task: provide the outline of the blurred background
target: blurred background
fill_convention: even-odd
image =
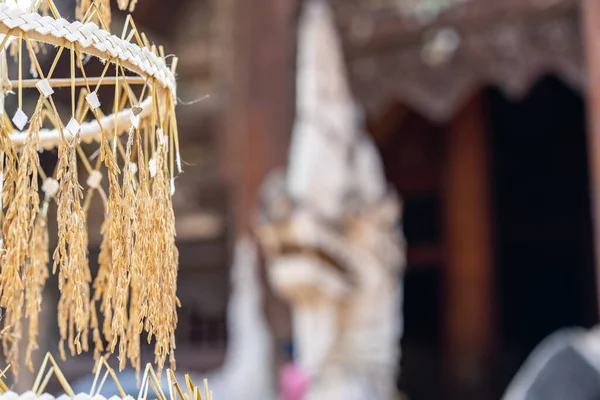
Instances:
[[[600,27],[585,25],[582,0],[330,0],[354,97],[364,107],[368,131],[382,157],[386,179],[399,193],[404,204],[402,227],[407,240],[407,265],[404,276],[404,330],[398,387],[411,399],[498,399],[523,361],[542,339],[561,327],[594,325],[598,321],[592,211],[591,161],[597,156],[588,145],[593,128],[587,111],[595,109],[590,91],[595,79],[586,73],[586,59],[595,53],[586,43],[586,35],[600,34]],[[221,366],[230,343],[226,320],[235,241],[252,230],[260,186],[269,172],[286,164],[295,114],[297,34],[302,0],[140,0],[133,15],[138,28],[178,57],[178,116],[184,173],[178,177],[174,200],[180,257],[178,294],[182,304],[177,336],[178,371],[205,374]],[[272,336],[277,366],[286,362],[293,337],[288,307],[270,289],[263,272],[264,310]],[[90,373],[93,363],[90,353],[64,363],[64,374],[71,380]],[[91,261],[96,258],[102,206],[90,218]],[[56,284],[46,285],[47,326],[55,327]],[[40,342],[55,353],[58,331],[49,328]],[[114,12],[112,29],[119,32],[126,16]],[[72,2],[60,2],[63,10],[74,10]],[[183,104],[207,95],[200,103]]]

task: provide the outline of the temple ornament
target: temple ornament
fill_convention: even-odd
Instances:
[[[362,131],[359,111],[350,94],[337,38],[326,3],[320,0],[307,1],[300,23],[297,117],[287,171],[274,171],[263,184],[256,230],[266,258],[269,283],[275,292],[290,304],[293,322],[293,337],[297,351],[297,363],[309,380],[306,399],[395,399],[399,345],[402,329],[402,273],[404,266],[404,246],[400,226],[400,202],[394,192],[387,187],[378,153],[372,142]]]

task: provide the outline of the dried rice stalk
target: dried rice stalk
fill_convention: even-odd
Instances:
[[[104,314],[103,335],[110,344],[112,352],[116,344],[115,326],[118,326],[119,322],[113,323],[115,316],[115,307],[117,299],[120,295],[117,276],[123,271],[127,272],[127,261],[123,257],[123,231],[122,196],[118,176],[120,172],[115,155],[112,151],[106,137],[103,137],[101,143],[101,157],[107,167],[109,182],[109,197],[103,235],[103,245],[105,252],[101,256],[105,258],[100,262],[103,267],[101,279],[98,283],[95,296],[96,300],[102,297],[101,310]],[[122,321],[122,314],[120,314],[116,321]],[[106,260],[109,251],[110,261]]]
[[[11,368],[16,379],[19,374],[19,353],[20,341],[22,337],[22,307],[24,303],[24,292],[22,291],[17,294],[18,300],[13,303],[16,304],[6,311],[5,320],[5,327],[2,331],[2,339],[3,351],[7,361],[14,366]]]
[[[78,181],[76,153],[76,139],[68,140],[64,136],[59,145],[59,162],[57,168],[57,178],[60,183],[58,195],[58,243],[53,256],[54,262],[53,273],[59,266],[59,289],[61,293],[58,308],[58,321],[61,338],[59,348],[63,359],[65,358],[64,341],[67,340],[71,355],[79,354],[88,347],[87,341],[90,317],[90,287],[91,277],[87,257],[88,237],[85,216],[81,203],[83,197],[82,188]]]
[[[131,297],[129,314],[128,339],[129,343],[128,352],[130,361],[139,375],[141,366],[140,353],[140,336],[143,330],[144,321],[148,314],[148,289],[149,291],[147,272],[153,266],[150,262],[155,247],[152,241],[151,199],[149,189],[148,172],[143,153],[141,136],[138,131],[136,139],[139,176],[139,183],[136,195],[136,211],[132,226],[135,236],[135,241],[132,255],[131,274]]]
[[[25,362],[30,371],[34,370],[32,359],[33,352],[39,348],[37,341],[39,322],[39,316],[41,309],[43,290],[49,274],[48,268],[49,256],[49,239],[47,223],[47,209],[50,199],[46,197],[42,211],[38,216],[33,231],[33,242],[34,246],[30,266],[26,271],[25,280],[25,289],[26,317],[29,318],[29,340],[26,355]]]
[[[40,100],[32,117],[28,135],[21,153],[13,194],[12,183],[8,184],[4,192],[4,198],[13,197],[8,207],[3,224],[3,230],[6,249],[6,254],[3,260],[0,278],[0,306],[5,307],[7,310],[3,341],[4,354],[13,366],[13,373],[18,377],[19,344],[22,334],[22,325],[21,321],[23,313],[25,285],[23,281],[26,271],[32,260],[32,250],[34,246],[32,233],[35,220],[39,211],[38,176],[39,160],[37,150],[39,146],[39,130],[41,125]],[[8,159],[11,149],[6,149],[7,161],[7,174],[11,163]],[[6,148],[6,143],[2,144]]]
[[[134,239],[132,223],[136,216],[135,197],[135,173],[131,165],[131,156],[135,129],[131,128],[129,133],[126,151],[123,184],[123,194],[121,206],[121,226],[119,230],[119,247],[121,251],[120,259],[113,258],[112,280],[115,284],[109,288],[114,290],[111,294],[113,301],[112,333],[111,352],[114,351],[117,341],[119,341],[119,347],[120,371],[126,366],[127,357],[128,337],[126,330],[128,326],[128,307],[132,262],[132,256],[134,245]]]
[[[156,337],[155,354],[155,361],[160,372],[164,366],[167,356],[173,369],[175,364],[174,354],[175,344],[175,328],[177,324],[177,312],[178,300],[176,296],[176,289],[178,265],[178,253],[175,243],[175,234],[174,217],[170,193],[170,185],[168,180],[167,157],[167,141],[159,137],[157,149],[153,158],[156,164],[156,174],[152,180],[152,196],[151,219],[153,246],[156,249],[145,271],[149,286],[148,298],[149,302],[149,341],[153,333]]]
[[[0,127],[0,151],[3,155],[4,163],[2,174],[3,181],[2,192],[2,204],[1,208],[4,209],[8,208],[15,196],[17,175],[17,154],[12,142],[6,134],[5,127]],[[7,233],[3,231],[3,238]]]
[[[106,217],[101,227],[102,241],[100,247],[100,251],[98,259],[99,267],[98,273],[93,283],[94,294],[91,306],[91,314],[90,327],[93,331],[94,351],[94,357],[97,361],[104,350],[104,346],[100,330],[99,323],[96,311],[96,303],[104,298],[107,290],[109,277],[111,270],[111,261],[112,257],[110,243],[110,219]],[[107,340],[111,340],[110,322],[112,318],[112,314],[108,314],[104,308],[102,301],[101,303],[100,310],[104,315],[105,319],[104,330],[103,332]]]

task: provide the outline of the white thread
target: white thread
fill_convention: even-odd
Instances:
[[[95,170],[89,175],[89,176],[86,183],[89,187],[94,189],[98,189],[102,180],[102,175],[99,171]]]
[[[172,197],[175,193],[175,184],[174,179],[171,179],[170,182],[170,194]]]
[[[140,120],[140,118],[139,113],[137,116],[134,112],[134,110],[131,110],[129,117],[131,124],[134,128],[138,129]]]
[[[58,181],[52,178],[48,178],[46,179],[45,179],[42,185],[42,189],[46,196],[49,197],[54,197],[58,192],[60,186]]]
[[[177,168],[179,173],[182,173],[182,164],[181,157],[179,152],[176,152],[176,160]]]

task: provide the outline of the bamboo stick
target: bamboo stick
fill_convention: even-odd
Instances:
[[[116,85],[117,77],[107,77],[102,78],[100,77],[91,77],[87,78],[87,84],[92,85],[96,85],[100,83],[102,85]],[[53,78],[48,80],[53,88],[71,87],[73,81],[69,78]],[[127,85],[144,85],[148,82],[144,77],[136,76],[126,77]],[[24,79],[23,78],[21,88],[34,88],[37,83],[41,81],[41,79]],[[86,80],[83,78],[75,78],[74,83],[76,87],[86,86]],[[10,82],[11,86],[18,86],[19,80],[11,80]],[[124,80],[121,76],[118,80]]]

